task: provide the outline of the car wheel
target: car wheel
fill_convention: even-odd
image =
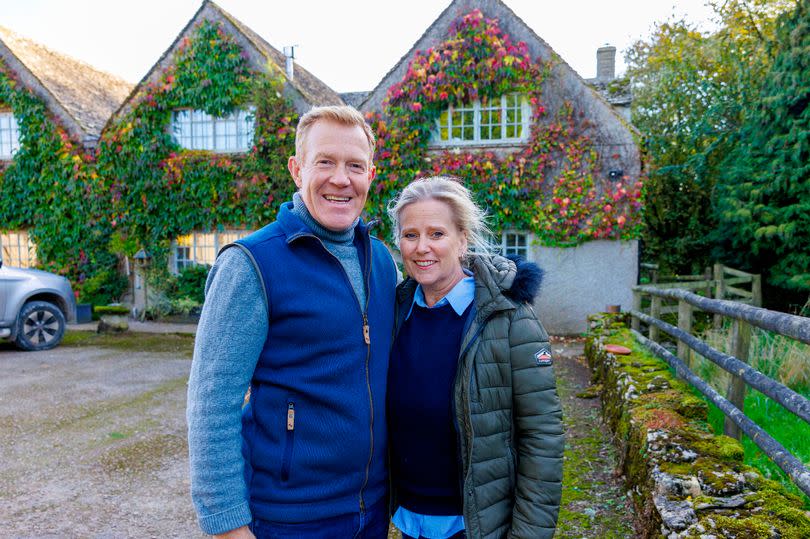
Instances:
[[[34,301],[25,304],[19,313],[17,332],[15,344],[18,348],[28,351],[38,351],[51,349],[60,343],[64,335],[66,324],[64,316],[60,309],[51,303],[43,301]]]

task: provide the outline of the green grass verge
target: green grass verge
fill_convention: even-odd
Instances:
[[[161,334],[124,332],[119,334],[101,334],[91,331],[83,331],[71,330],[66,333],[61,346],[74,347],[94,346],[124,350],[131,352],[148,352],[177,354],[190,359],[193,352],[194,336],[187,334]]]

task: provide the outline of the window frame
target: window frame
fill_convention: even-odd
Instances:
[[[12,160],[17,152],[20,148],[19,124],[12,110],[4,109],[0,109],[0,161]],[[5,146],[6,142],[9,145],[7,150]]]
[[[206,231],[196,230],[172,240],[169,264],[169,270],[173,273],[178,275],[183,268],[193,265],[213,265],[221,247],[245,237],[253,232],[252,230],[232,229],[227,229],[220,231]],[[180,257],[180,249],[188,251]]]
[[[27,230],[4,230],[0,232],[0,253],[4,266],[24,268],[32,268],[37,266],[37,249],[36,245],[32,240]]]
[[[485,105],[480,99],[475,101],[471,104],[451,105],[436,119],[431,134],[431,146],[438,147],[513,145],[526,143],[529,139],[531,119],[531,111],[528,100],[525,94],[517,93],[509,93],[492,99],[500,99],[500,124],[497,124],[503,135],[499,138],[481,138],[482,127],[497,125],[483,122],[484,111],[499,110],[491,107],[492,100]],[[463,120],[464,113],[472,110],[473,122],[472,129],[474,138],[470,140],[452,138],[454,128],[453,117],[460,114]],[[509,97],[516,97],[518,101],[516,109],[520,111],[520,122],[508,123],[508,101]],[[508,137],[504,136],[510,126],[521,126],[521,137]],[[441,138],[443,129],[447,132],[449,138],[445,140]],[[462,122],[461,127],[462,131],[467,128],[466,123]],[[447,121],[446,125],[442,123],[444,117]]]
[[[179,108],[172,111],[169,128],[173,141],[186,151],[205,151],[223,154],[237,154],[249,152],[255,143],[256,112],[254,107],[250,106],[244,109],[236,109],[227,116],[214,116],[200,109],[186,108]],[[217,140],[224,137],[235,137],[237,144],[243,136],[246,145],[233,148],[225,148],[217,147]],[[183,135],[178,119],[182,113],[189,113],[188,123],[190,132],[187,136]],[[193,128],[194,124],[207,126],[210,132],[202,136],[195,136]],[[222,129],[232,122],[235,127],[235,134],[224,133],[218,133],[217,128]],[[210,139],[212,147],[200,147],[194,146],[194,141],[201,139]],[[239,126],[242,121],[249,123],[244,134],[240,132]],[[195,119],[193,115],[204,116],[201,120]],[[184,143],[184,139],[191,142],[188,146]]]
[[[530,260],[532,240],[532,234],[528,232],[512,229],[508,229],[501,232],[500,253],[504,256],[511,254],[515,254],[522,257],[527,260]],[[509,245],[509,236],[515,236],[515,245]],[[518,245],[521,238],[525,241],[525,245]]]

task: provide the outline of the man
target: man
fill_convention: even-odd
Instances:
[[[223,249],[207,280],[205,304],[198,328],[188,394],[189,443],[192,496],[203,532],[229,538],[276,537],[339,538],[345,537],[386,538],[388,526],[385,407],[385,387],[392,332],[396,269],[390,254],[359,219],[374,177],[374,135],[358,111],[350,107],[319,107],[304,115],[297,126],[295,155],[289,158],[288,168],[299,190],[291,201],[283,205],[275,222]],[[242,408],[246,388],[250,388],[249,403]]]

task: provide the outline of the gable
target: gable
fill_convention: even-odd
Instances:
[[[410,63],[417,51],[425,51],[441,44],[448,36],[454,21],[476,9],[481,11],[485,19],[497,19],[500,27],[515,42],[526,43],[530,56],[552,66],[544,87],[544,101],[550,113],[555,113],[567,103],[572,103],[576,109],[590,118],[594,126],[591,136],[596,144],[611,145],[631,145],[637,149],[632,128],[610,104],[587,84],[558,54],[506,5],[499,0],[454,0],[440,15],[396,65],[390,70],[364,100],[360,107],[363,112],[381,111],[388,89],[405,77]]]
[[[110,119],[108,125],[126,114],[131,110],[143,89],[159,81],[163,72],[175,63],[183,42],[191,37],[196,27],[204,21],[220,24],[224,31],[234,38],[242,50],[250,68],[256,72],[265,72],[271,70],[285,79],[284,92],[299,113],[303,113],[313,106],[344,104],[339,95],[309,72],[296,64],[294,71],[294,76],[291,80],[285,70],[285,56],[243,23],[209,0],[205,0],[197,12],[182,30],[174,41],[135,88],[123,104]]]
[[[108,118],[123,101],[131,89],[131,84],[108,73],[96,69],[85,63],[49,49],[0,27],[0,60],[38,97],[43,100],[48,108],[60,121],[75,139],[90,147],[97,141]]]

